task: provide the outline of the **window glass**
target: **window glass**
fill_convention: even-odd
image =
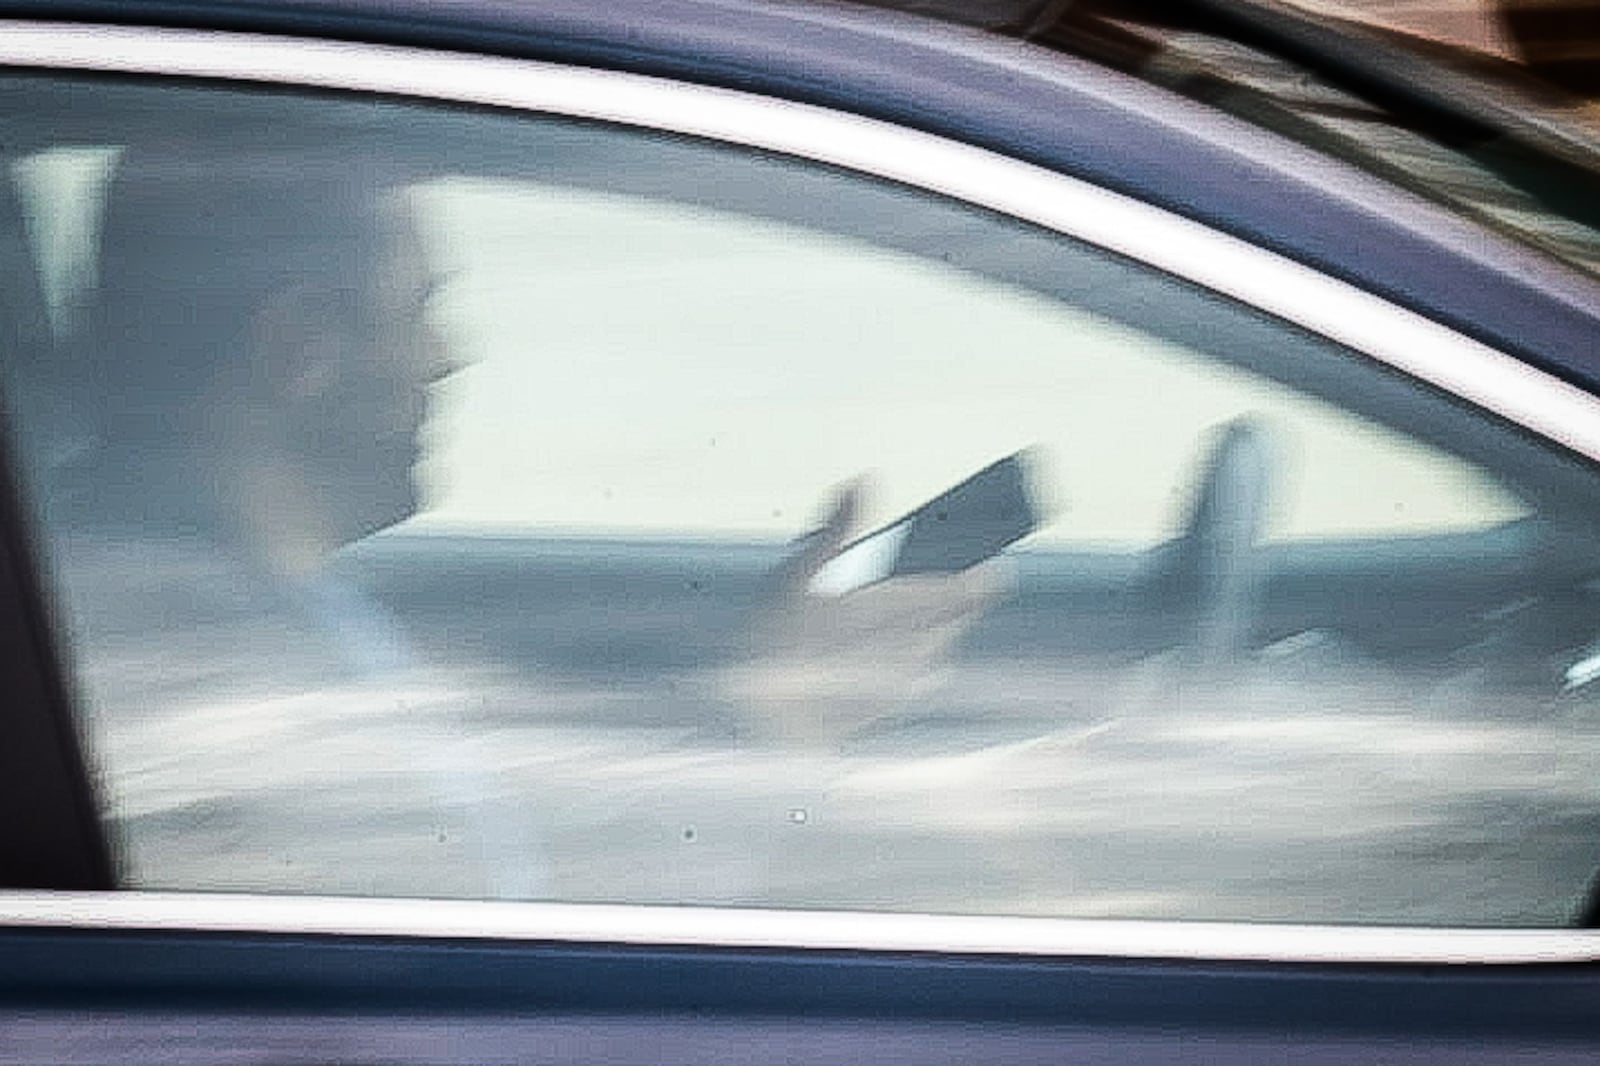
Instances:
[[[438,308],[466,369],[441,390],[425,517],[444,523],[619,532],[791,536],[817,503],[819,488],[874,471],[867,524],[892,520],[1000,455],[1035,445],[1049,458],[1044,491],[1064,509],[1032,535],[1031,544],[1099,543],[1148,548],[1177,534],[1185,483],[1206,429],[1253,411],[1282,428],[1285,495],[1274,503],[1269,539],[1436,532],[1487,527],[1522,515],[1520,503],[1477,469],[1335,407],[1218,363],[1197,363],[1181,339],[1159,338],[1079,306],[951,266],[941,259],[884,249],[851,236],[641,198],[523,183],[446,179],[415,190],[413,205],[452,284]]]
[[[639,130],[396,104],[133,83],[4,80],[12,229],[25,235],[48,341],[6,353],[8,421],[27,475],[83,721],[129,884],[139,887],[1079,916],[1528,925],[1564,925],[1584,903],[1600,821],[1596,474],[1585,464],[1336,345],[1141,265],[958,203],[801,161]]]

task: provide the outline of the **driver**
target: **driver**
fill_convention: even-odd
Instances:
[[[97,290],[83,364],[98,402],[95,446],[58,482],[46,509],[65,553],[63,575],[95,739],[127,790],[117,808],[130,827],[136,879],[148,885],[532,899],[547,889],[533,818],[462,713],[481,702],[482,680],[442,672],[419,654],[402,625],[341,572],[339,548],[410,517],[419,507],[414,475],[431,389],[454,365],[426,313],[434,283],[405,200],[387,179],[324,160],[243,159],[216,166],[129,154],[107,193]],[[843,489],[828,518],[779,573],[723,688],[771,740],[823,747],[928,687],[951,643],[1001,590],[996,568],[897,578],[837,598],[814,595],[809,580],[850,539],[862,488]],[[218,738],[207,759],[170,759],[172,749],[193,750],[194,736]],[[278,758],[241,759],[240,750],[282,753]]]
[[[133,847],[125,861],[145,885],[528,898],[543,891],[529,817],[496,798],[497,769],[474,757],[462,717],[472,685],[425,662],[398,621],[340,572],[337,549],[413,515],[418,505],[413,474],[431,386],[453,368],[425,310],[433,283],[415,226],[389,180],[344,163],[272,154],[207,162],[128,154],[107,192],[98,276],[73,402],[92,401],[93,446],[54,479],[46,501],[93,739],[116,774],[115,810]]]

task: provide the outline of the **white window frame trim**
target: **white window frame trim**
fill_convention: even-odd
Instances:
[[[0,927],[383,937],[676,947],[843,950],[891,953],[1361,964],[1564,964],[1600,960],[1600,931],[1332,926],[1176,921],[1049,918],[708,907],[131,891],[106,893],[0,891]]]

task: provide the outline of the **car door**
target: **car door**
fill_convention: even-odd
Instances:
[[[1592,1035],[1591,934],[1560,930],[1584,912],[1593,863],[1590,605],[1596,409],[1592,395],[1398,303],[1135,198],[956,139],[793,100],[614,70],[393,47],[176,31],[12,24],[7,137],[19,217],[50,323],[48,351],[7,368],[17,485],[10,668],[16,670],[19,811],[4,993],[21,1058],[280,1056],[385,1061],[906,1057],[1278,1057],[1292,1041],[1331,1057],[1585,1057]],[[1395,213],[1374,276],[1431,247],[1418,287],[1480,271],[1551,335],[1545,361],[1580,365],[1572,292],[1451,250],[1422,208]],[[1018,472],[1026,535],[962,540],[995,506],[947,492],[997,463]],[[909,21],[830,28],[869,52],[895,31],[995,71],[1014,57]],[[1303,245],[1356,209],[1290,173],[1276,186],[1323,212],[1281,239]],[[903,564],[915,521],[931,529],[933,563]],[[1452,325],[1513,332],[1457,296]],[[89,806],[74,727],[99,787]]]

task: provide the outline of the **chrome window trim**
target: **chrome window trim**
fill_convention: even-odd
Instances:
[[[1600,931],[1446,929],[1115,920],[527,902],[148,892],[0,892],[0,927],[415,938],[680,947],[835,950],[1076,958],[1125,958],[1351,964],[1548,964],[1600,961]]]
[[[1600,461],[1600,398],[1363,290],[1179,216],[1070,177],[965,144],[824,108],[639,75],[420,49],[213,32],[0,20],[0,66],[188,77],[293,85],[486,105],[655,128],[785,153],[911,185],[979,205],[1118,252],[1301,325]],[[923,952],[1033,956],[1154,958],[1322,963],[1567,963],[1600,960],[1600,931],[1439,929],[1064,919],[645,906],[140,892],[114,893],[0,892],[0,927],[477,938],[505,941]]]
[[[286,84],[485,105],[642,126],[761,148],[866,173],[970,202],[1118,252],[1301,325],[1600,461],[1600,398],[1413,312],[1281,256],[1158,208],[1074,178],[976,147],[852,114],[730,90],[613,71],[413,48],[205,31],[0,20],[0,66],[128,73]]]

